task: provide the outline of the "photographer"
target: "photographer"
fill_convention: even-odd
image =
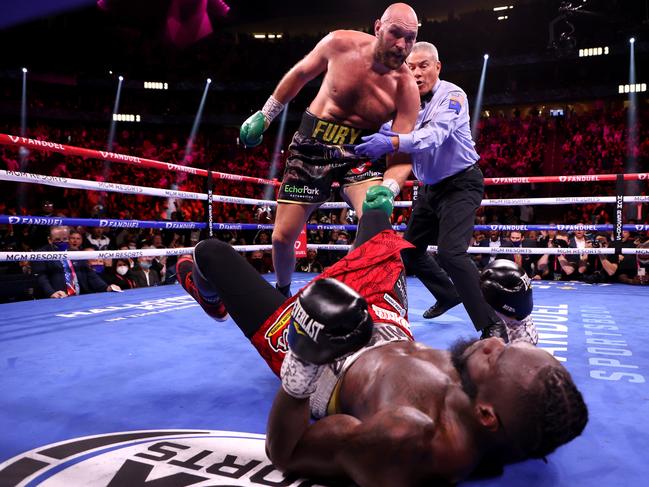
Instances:
[[[576,272],[572,277],[572,279],[585,280],[585,277],[590,274],[589,258],[589,254],[584,253],[579,255],[573,254],[567,256],[567,260],[576,268]],[[585,229],[579,228],[574,231],[572,236],[569,240],[569,248],[577,248],[581,249],[589,247],[589,241],[586,237]],[[578,225],[585,225],[584,221],[579,223]]]
[[[630,255],[621,255],[620,260],[617,278],[618,282],[627,284],[638,285],[649,285],[649,255],[645,254]],[[638,239],[637,244],[637,248],[642,249],[649,249],[649,240],[641,243]]]
[[[619,266],[618,255],[607,255],[603,254],[595,255],[592,254],[587,256],[587,264],[585,273],[583,278],[584,282],[591,283],[609,282],[614,280]],[[586,242],[586,248],[607,248],[611,245],[607,234],[602,233],[597,235],[595,238]]]
[[[531,254],[524,254],[498,254],[496,258],[499,259],[506,259],[514,261],[518,265],[522,267],[530,278],[533,278],[537,272],[537,266],[538,256]],[[523,232],[518,230],[511,230],[507,239],[503,240],[502,246],[505,247],[532,248],[536,248],[538,245],[536,239],[528,239]]]
[[[538,267],[534,279],[543,279],[560,281],[572,279],[577,269],[575,263],[571,262],[562,254],[544,254],[538,261]],[[563,231],[558,231],[553,239],[547,241],[547,248],[569,248],[569,238],[567,232]]]

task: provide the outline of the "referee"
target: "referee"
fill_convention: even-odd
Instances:
[[[438,301],[423,314],[424,318],[436,318],[462,301],[477,331],[481,331],[481,338],[498,337],[508,341],[505,325],[485,301],[480,288],[479,273],[467,252],[472,234],[476,211],[480,206],[484,191],[483,175],[477,163],[479,156],[475,150],[470,130],[467,96],[461,88],[449,82],[439,79],[441,65],[436,47],[431,43],[417,42],[406,61],[416,79],[422,104],[414,131],[408,134],[391,133],[389,124],[384,125],[380,132],[363,138],[364,143],[356,146],[356,153],[375,158],[390,152],[411,153],[414,175],[424,184],[414,205],[404,237],[417,248],[404,250],[402,254],[406,268],[416,275]],[[429,244],[437,244],[439,264],[425,252]]]

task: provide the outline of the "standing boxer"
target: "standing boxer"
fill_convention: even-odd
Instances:
[[[408,132],[413,129],[419,104],[419,98],[414,78],[404,63],[417,37],[418,20],[414,10],[404,3],[396,3],[389,6],[374,26],[374,35],[348,30],[335,31],[323,38],[309,54],[288,71],[262,109],[251,116],[241,125],[240,140],[246,147],[261,144],[263,131],[307,83],[324,72],[324,77],[318,93],[303,115],[301,124],[291,142],[283,180],[278,193],[278,206],[272,238],[273,260],[277,278],[277,288],[285,295],[290,295],[291,277],[296,264],[294,244],[311,213],[329,198],[332,184],[335,180],[341,184],[343,199],[361,216],[361,204],[369,187],[378,184],[385,174],[382,189],[376,191],[397,195],[410,172],[410,164],[404,159],[392,158],[386,171],[384,160],[370,164],[365,157],[355,155],[353,149],[363,135],[376,131],[387,120],[394,118],[392,129],[397,132]]]

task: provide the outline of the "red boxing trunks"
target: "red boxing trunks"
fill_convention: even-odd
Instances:
[[[320,275],[316,279],[329,277],[337,279],[353,288],[366,299],[370,314],[375,323],[387,323],[396,325],[410,337],[411,335],[407,321],[407,297],[404,267],[400,255],[401,249],[412,248],[411,244],[395,234],[393,230],[384,230],[354,250]],[[274,313],[266,321],[252,337],[251,342],[273,371],[278,376],[284,356],[288,349],[287,336],[291,312],[295,301],[302,291],[290,298]]]

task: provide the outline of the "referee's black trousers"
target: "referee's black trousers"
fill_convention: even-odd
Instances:
[[[478,270],[467,251],[473,232],[476,211],[479,207],[484,193],[484,179],[479,167],[475,165],[434,185],[425,185],[420,190],[405,232],[405,239],[414,244],[416,248],[403,250],[402,255],[407,270],[417,276],[424,285],[440,303],[447,303],[461,299],[468,314],[477,330],[500,321],[494,311],[485,301],[480,289]],[[427,245],[438,245],[437,258],[440,264],[426,252]]]

